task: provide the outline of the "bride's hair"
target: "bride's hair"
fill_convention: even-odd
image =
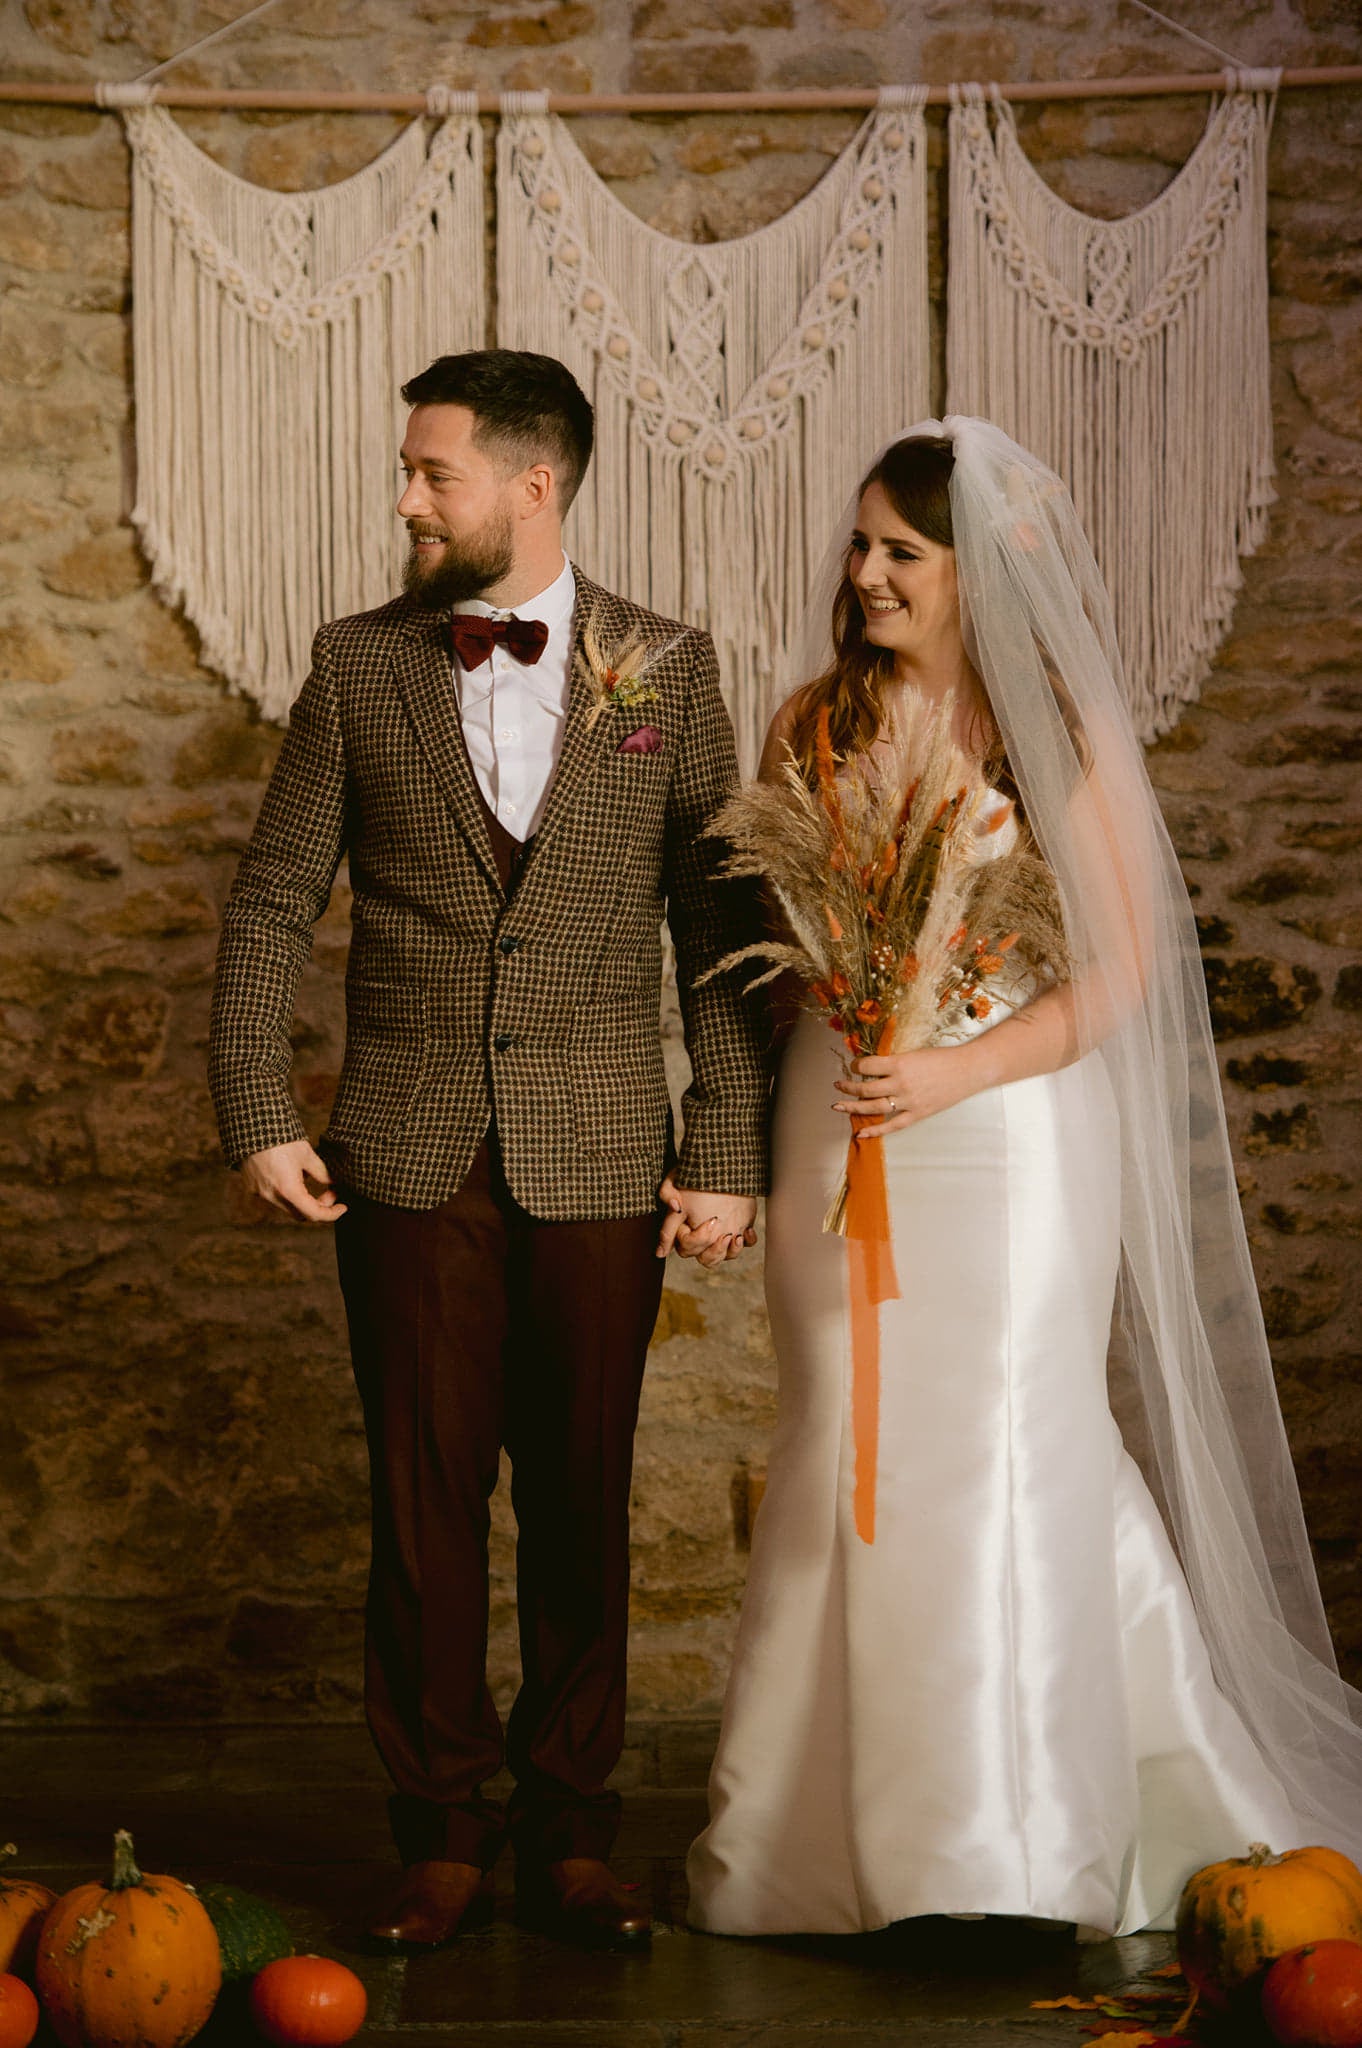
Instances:
[[[833,602],[832,633],[834,652],[832,664],[798,691],[788,741],[801,774],[813,787],[817,776],[815,756],[819,712],[827,706],[832,750],[843,759],[870,746],[883,724],[883,686],[893,678],[893,651],[876,647],[866,640],[864,614],[849,573],[851,543]],[[859,484],[858,497],[879,483],[895,513],[912,529],[937,545],[955,548],[949,483],[956,459],[950,438],[924,435],[902,439],[889,446]],[[1020,806],[1019,794],[995,720],[985,701],[979,752],[994,785]],[[1056,701],[1082,769],[1086,770],[1090,755],[1073,702],[1042,653]]]

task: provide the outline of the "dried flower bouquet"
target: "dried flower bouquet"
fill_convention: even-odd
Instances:
[[[727,955],[712,972],[763,959],[768,968],[748,985],[754,988],[792,969],[843,1039],[849,1055],[914,1049],[932,1042],[946,1012],[985,1018],[993,1005],[989,982],[1004,971],[1013,947],[1026,970],[1061,980],[1069,970],[1055,879],[1009,805],[998,800],[981,765],[961,752],[952,739],[949,703],[937,713],[912,707],[884,751],[887,767],[863,756],[842,763],[833,754],[825,708],[817,728],[816,786],[808,785],[789,750],[777,783],[749,783],[719,812],[710,829],[734,848],[723,872],[764,880],[787,932]],[[824,1226],[846,1234],[845,1175]]]

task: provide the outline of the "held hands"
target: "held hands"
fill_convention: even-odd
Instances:
[[[665,1259],[673,1247],[681,1257],[695,1257],[708,1269],[739,1256],[743,1249],[756,1245],[756,1202],[753,1198],[677,1188],[669,1173],[659,1187],[659,1201],[667,1211],[658,1240],[657,1256]]]
[[[328,1168],[305,1138],[250,1155],[241,1165],[242,1180],[248,1191],[275,1208],[309,1223],[334,1224],[347,1210],[334,1193]],[[321,1192],[314,1196],[307,1182],[318,1184]]]
[[[901,1054],[863,1055],[851,1061],[846,1077],[834,1085],[847,1100],[832,1105],[838,1113],[876,1118],[857,1134],[860,1139],[882,1138],[888,1132],[906,1128],[954,1105],[976,1091],[978,1083],[973,1077],[968,1046],[927,1047]]]

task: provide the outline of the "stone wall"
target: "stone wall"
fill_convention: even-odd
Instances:
[[[194,637],[152,592],[130,527],[127,161],[117,122],[108,114],[0,107],[0,792],[4,889],[0,918],[0,1324],[6,1368],[0,1451],[0,1713],[14,1717],[338,1716],[356,1712],[366,1510],[363,1453],[326,1240],[254,1214],[218,1164],[202,1069],[215,923],[279,739],[197,663]],[[1329,1608],[1346,1661],[1362,1677],[1362,1380],[1357,1046],[1362,946],[1362,624],[1349,608],[1362,564],[1362,96],[1335,89],[1284,96],[1272,144],[1273,361],[1281,498],[1212,682],[1151,763],[1198,904],[1249,1227]],[[459,0],[298,0],[182,70],[187,83],[645,88],[1108,75],[1201,67],[1197,54],[1117,0],[519,0],[493,10]],[[773,1410],[773,1369],[755,1264],[713,1276],[674,1266],[655,1343],[638,1445],[634,1708],[703,1713],[718,1700],[743,1569],[750,1469],[759,1470]],[[778,216],[806,191],[855,129],[851,115],[583,120],[578,136],[624,203],[675,237],[727,238]],[[1076,205],[1115,214],[1148,201],[1195,144],[1204,102],[1113,100],[1028,108],[1022,134],[1042,173]],[[4,0],[4,73],[35,78],[129,77],[240,10],[223,0]],[[192,115],[185,124],[202,145],[246,177],[290,190],[335,180],[368,161],[396,127],[376,117]],[[1362,39],[1351,0],[1215,0],[1194,10],[1198,28],[1253,63],[1359,61]],[[338,1069],[346,913],[342,893],[321,926],[295,1029],[299,1101],[318,1128]],[[509,1535],[498,1513],[493,1658],[503,1691],[514,1674]],[[944,212],[944,124],[931,115],[935,222]]]

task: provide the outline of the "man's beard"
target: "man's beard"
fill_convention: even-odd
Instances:
[[[403,589],[420,607],[433,611],[446,611],[455,603],[479,596],[509,575],[514,563],[513,526],[509,512],[504,512],[478,535],[461,541],[447,536],[442,552],[433,564],[427,568],[413,544],[403,571]]]

